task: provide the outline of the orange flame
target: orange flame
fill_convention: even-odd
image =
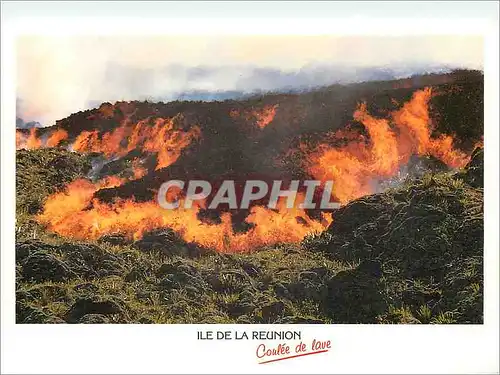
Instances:
[[[136,180],[141,178],[147,174],[148,170],[141,165],[140,166],[140,162],[138,159],[134,159],[133,163],[132,164],[133,179]]]
[[[190,132],[184,132],[175,130],[173,120],[157,119],[154,126],[149,128],[143,146],[143,150],[149,152],[157,152],[158,154],[157,170],[168,166],[177,160],[180,155],[182,149],[189,145],[193,139],[197,139],[201,133],[199,127],[194,127]]]
[[[83,152],[92,152],[100,150],[98,146],[99,144],[98,133],[97,129],[91,132],[89,131],[82,131],[78,136],[73,143],[72,148],[74,151]]]
[[[179,116],[169,119],[157,118],[152,126],[149,123],[149,119],[143,120],[132,126],[125,123],[111,131],[104,133],[101,138],[97,129],[91,132],[87,131],[82,132],[75,140],[73,144],[73,150],[80,152],[103,152],[107,157],[116,156],[123,156],[134,149],[138,148],[144,151],[157,153],[158,159],[156,169],[159,169],[167,167],[176,161],[180,155],[182,150],[190,144],[194,139],[198,139],[201,133],[199,127],[194,126],[186,132],[177,128],[175,121]]]
[[[91,198],[98,187],[84,180],[78,180],[67,186],[66,191],[52,195],[46,202],[43,213],[38,216],[38,221],[47,226],[50,230],[63,236],[86,240],[99,238],[106,234],[119,233],[131,238],[138,239],[145,233],[154,229],[168,227],[177,232],[188,242],[195,242],[203,246],[223,252],[246,252],[256,248],[281,242],[298,242],[308,233],[323,230],[331,221],[325,216],[322,223],[312,220],[302,209],[286,209],[284,202],[280,201],[276,212],[260,206],[253,207],[246,221],[255,227],[244,233],[234,233],[232,226],[230,213],[221,214],[221,224],[207,224],[198,219],[199,205],[191,209],[180,208],[175,210],[167,210],[160,207],[156,201],[141,203],[130,200],[119,200],[112,204],[104,204]]]
[[[235,118],[242,117],[248,121],[254,121],[257,126],[261,129],[265,128],[268,125],[274,120],[278,106],[278,104],[274,105],[267,105],[260,109],[247,110],[243,112],[237,109],[231,109],[229,113],[230,117]]]
[[[16,131],[16,149],[20,149],[25,148],[27,137],[26,135],[25,135],[21,132],[17,130]]]
[[[453,168],[462,167],[466,164],[469,158],[466,154],[453,148],[453,138],[449,136],[442,136],[436,139],[432,139],[428,107],[428,102],[431,97],[431,90],[427,88],[415,92],[411,100],[403,105],[401,109],[391,114],[392,120],[375,118],[368,114],[365,104],[360,104],[354,114],[354,119],[362,123],[365,127],[370,137],[369,145],[359,140],[353,140],[345,146],[340,148],[333,148],[327,145],[320,145],[316,151],[312,153],[309,163],[309,171],[312,176],[323,181],[330,180],[334,181],[333,195],[342,203],[346,203],[352,200],[374,192],[373,180],[379,178],[385,178],[396,175],[401,165],[406,165],[412,155],[432,155]]]
[[[30,131],[30,133],[27,139],[26,144],[26,148],[31,149],[37,149],[41,147],[42,143],[42,142],[36,135],[37,129],[35,128],[31,128]]]
[[[154,229],[168,227],[180,234],[184,240],[223,252],[246,252],[256,248],[281,242],[299,242],[306,234],[323,230],[332,220],[325,214],[321,222],[311,219],[303,209],[286,209],[284,202],[280,201],[276,210],[271,210],[261,206],[253,206],[245,222],[253,226],[247,232],[238,233],[233,230],[230,213],[222,213],[220,224],[210,224],[199,220],[198,213],[203,202],[191,209],[165,210],[155,201],[137,203],[134,199],[120,200],[107,204],[92,198],[97,190],[123,184],[127,180],[112,176],[94,184],[82,179],[67,186],[65,191],[50,196],[37,220],[50,230],[64,236],[87,240],[99,238],[104,235],[119,233],[133,239],[141,238],[145,233]],[[346,203],[354,199],[374,192],[373,180],[395,176],[400,167],[408,162],[412,155],[433,155],[452,167],[464,166],[469,159],[467,155],[453,148],[453,139],[450,135],[432,139],[428,107],[431,89],[424,89],[414,93],[412,99],[388,118],[375,118],[368,113],[365,104],[359,105],[353,115],[354,119],[362,123],[366,129],[369,139],[362,136],[354,136],[343,131],[329,134],[333,138],[347,134],[347,145],[336,148],[323,144],[311,151],[302,143],[301,148],[309,155],[308,168],[311,175],[322,181],[334,180],[333,194],[340,203]],[[199,128],[195,127],[186,132],[176,128],[176,119],[157,118],[152,126],[149,119],[141,121],[132,127],[124,125],[100,136],[98,132],[84,132],[74,141],[73,148],[80,151],[98,151],[110,155],[123,155],[136,148],[159,154],[156,169],[171,165],[179,156],[182,149],[199,136]],[[274,118],[276,110],[275,106],[253,115],[261,129],[267,126]],[[137,159],[133,161],[134,178],[141,178],[146,172]],[[298,194],[299,201],[304,199],[303,195]],[[240,114],[231,111],[231,117]]]
[[[51,134],[47,140],[46,145],[46,147],[55,147],[59,145],[62,141],[67,139],[68,137],[68,133],[63,129],[58,129]]]
[[[127,180],[128,179],[117,177],[119,176],[110,175],[112,176],[107,176],[105,177],[99,182],[95,185],[95,191],[106,188],[112,188],[120,186],[124,184]]]
[[[276,114],[276,112],[278,105],[271,106],[269,105],[264,107],[261,111],[254,111],[253,114],[256,119],[256,123],[258,127],[262,129],[266,127],[267,125],[273,121]]]
[[[59,129],[52,132],[48,137],[46,141],[43,140],[37,136],[37,128],[31,128],[28,136],[16,129],[16,149],[21,149],[23,148],[32,150],[33,149],[37,149],[43,147],[55,147],[59,145],[63,140],[67,139],[68,133],[63,129]]]

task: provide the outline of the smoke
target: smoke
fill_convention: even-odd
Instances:
[[[21,129],[28,129],[36,127],[41,127],[41,124],[38,122],[34,121],[26,122],[21,118],[17,117],[16,120],[16,128]]]
[[[26,122],[37,121],[44,126],[52,125],[57,120],[105,101],[150,99],[167,101],[177,99],[206,100],[236,98],[258,91],[304,89],[331,84],[397,78],[425,72],[443,71],[452,68],[482,68],[482,39],[478,37],[455,36],[413,37],[261,37],[56,37],[29,36],[18,39],[17,116]]]

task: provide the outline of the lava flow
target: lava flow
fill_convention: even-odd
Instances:
[[[431,138],[431,130],[428,108],[428,102],[431,97],[431,89],[427,88],[415,92],[411,100],[403,105],[401,109],[392,113],[390,119],[378,119],[371,116],[367,111],[365,104],[360,104],[354,114],[354,119],[363,124],[370,138],[368,143],[355,138],[344,147],[338,148],[333,148],[325,144],[320,145],[310,156],[306,162],[309,173],[314,177],[322,181],[330,180],[334,181],[333,195],[343,204],[365,195],[374,193],[373,180],[378,179],[389,178],[396,175],[402,165],[406,165],[412,155],[424,156],[431,155],[439,159],[452,168],[463,167],[469,161],[469,156],[462,152],[453,148],[453,137],[443,135],[436,139]]]
[[[65,130],[61,129],[56,130],[49,134],[48,137],[37,137],[37,128],[31,128],[28,136],[20,131],[16,131],[16,149],[37,149],[43,147],[55,147],[68,138],[68,134]]]
[[[170,119],[157,118],[153,120],[149,119],[143,120],[132,126],[126,121],[120,126],[111,131],[101,135],[97,130],[91,131],[84,131],[77,137],[72,145],[73,150],[79,152],[101,152],[107,157],[120,157],[124,156],[129,152],[135,149],[141,149],[146,152],[151,153],[157,153],[158,157],[157,169],[165,168],[177,160],[183,148],[189,145],[193,140],[198,138],[200,134],[200,130],[196,125],[187,131],[183,131],[176,126],[177,121],[179,121],[181,116]]]
[[[154,201],[141,203],[130,200],[119,200],[110,205],[92,199],[95,189],[94,185],[83,180],[78,180],[68,186],[66,191],[54,195],[47,201],[43,213],[38,216],[38,221],[53,231],[63,236],[80,239],[96,239],[106,234],[119,233],[133,239],[141,238],[143,234],[154,229],[168,227],[179,233],[186,242],[195,242],[208,248],[214,248],[221,252],[243,252],[280,242],[298,242],[309,232],[322,230],[329,222],[326,218],[323,224],[309,218],[303,209],[287,209],[280,200],[277,211],[254,205],[246,221],[255,226],[245,233],[235,233],[232,227],[231,216],[228,212],[221,214],[221,224],[208,224],[199,220],[198,215],[201,205],[195,205],[193,209],[164,210]],[[90,203],[92,208],[88,209]]]
[[[67,186],[65,190],[50,196],[37,220],[50,230],[63,236],[81,239],[97,239],[106,234],[120,234],[131,239],[141,238],[145,233],[154,229],[167,227],[177,232],[184,240],[223,252],[244,252],[281,242],[298,242],[307,234],[323,230],[332,222],[328,213],[323,213],[321,222],[310,217],[305,210],[297,208],[287,209],[282,202],[273,210],[260,206],[252,206],[246,220],[250,228],[245,232],[237,232],[233,229],[231,213],[220,214],[220,222],[211,224],[200,220],[198,213],[203,208],[203,202],[190,209],[165,210],[156,201],[136,202],[133,198],[116,200],[112,203],[105,203],[95,199],[94,195],[99,189],[119,185],[125,180],[108,180],[94,184],[85,180],[75,181]],[[407,163],[412,155],[432,155],[453,168],[464,166],[468,159],[467,155],[453,148],[452,136],[431,137],[431,128],[428,109],[428,102],[432,94],[430,89],[424,89],[415,92],[412,98],[388,118],[376,118],[369,114],[365,104],[360,104],[352,116],[364,126],[369,137],[351,136],[347,145],[335,148],[325,144],[312,148],[302,144],[307,172],[317,180],[334,180],[332,196],[343,204],[364,195],[374,193],[373,180],[391,178]],[[72,144],[73,150],[81,152],[99,151],[108,157],[125,155],[132,150],[138,148],[147,153],[155,152],[159,155],[156,170],[171,165],[190,142],[200,136],[200,129],[192,126],[188,132],[176,128],[176,119],[159,119],[154,120],[146,119],[134,125],[124,124],[112,131],[101,135],[97,131],[81,133]],[[261,129],[274,119],[276,109],[275,105],[254,117]],[[135,164],[135,179],[147,172]]]
[[[229,115],[233,118],[243,117],[245,120],[250,121],[255,123],[258,128],[263,129],[271,123],[274,119],[277,111],[278,105],[267,105],[260,109],[255,109],[248,111],[232,110]]]

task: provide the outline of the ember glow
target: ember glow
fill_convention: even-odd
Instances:
[[[255,124],[258,128],[263,129],[271,123],[274,119],[277,111],[278,105],[267,105],[261,108],[256,108],[252,110],[243,111],[237,110],[231,110],[230,115],[233,119],[240,118],[240,117]]]
[[[38,221],[46,226],[52,231],[66,237],[81,239],[97,239],[106,234],[118,233],[132,239],[142,238],[143,234],[154,229],[168,227],[179,233],[186,242],[195,242],[208,248],[213,248],[221,252],[247,252],[260,247],[281,242],[298,242],[308,233],[322,230],[331,222],[325,214],[321,223],[312,219],[302,209],[287,209],[283,201],[279,200],[277,210],[272,210],[259,206],[254,206],[251,210],[246,222],[255,226],[245,233],[236,233],[232,226],[230,213],[221,214],[221,224],[207,224],[198,219],[198,213],[203,204],[196,204],[190,209],[180,208],[176,210],[166,210],[160,207],[156,201],[141,203],[130,200],[119,200],[111,204],[104,204],[92,198],[96,186],[83,180],[78,180],[68,186],[65,192],[55,194],[49,198],[42,214],[38,216]]]
[[[322,212],[319,219],[313,219],[297,204],[290,208],[286,206],[286,199],[280,198],[275,209],[257,205],[250,206],[245,222],[250,225],[246,232],[234,231],[231,212],[220,212],[220,222],[206,222],[199,218],[200,209],[206,209],[210,203],[203,198],[193,202],[192,208],[184,207],[185,195],[174,194],[176,200],[180,198],[178,209],[163,209],[156,199],[148,202],[137,202],[133,197],[128,199],[116,199],[111,203],[100,202],[94,194],[101,189],[120,186],[129,180],[114,176],[109,176],[95,183],[85,180],[77,180],[70,184],[62,191],[50,196],[37,220],[50,230],[63,236],[85,240],[96,239],[108,234],[120,234],[130,239],[137,239],[153,229],[170,228],[180,234],[184,240],[223,252],[248,252],[263,246],[284,242],[299,242],[305,235],[325,229],[332,221],[329,212]],[[432,129],[428,107],[432,92],[428,88],[414,92],[413,98],[386,118],[376,118],[368,113],[366,103],[359,104],[352,117],[364,126],[368,135],[364,137],[342,129],[328,137],[347,139],[347,143],[339,148],[324,144],[312,148],[304,144],[299,145],[305,157],[303,161],[309,175],[321,182],[334,181],[330,201],[345,204],[354,199],[375,192],[373,181],[388,179],[396,175],[402,166],[408,163],[412,155],[432,155],[453,168],[464,166],[470,157],[453,147],[452,136],[431,137]],[[121,157],[136,149],[157,155],[156,169],[167,167],[176,161],[187,146],[202,136],[198,126],[183,127],[184,117],[180,114],[172,118],[149,118],[134,124],[126,121],[113,130],[102,134],[97,131],[85,131],[78,135],[72,144],[72,149],[77,152],[99,152],[108,157]],[[242,114],[236,109],[229,114],[234,119],[241,117],[250,119],[262,130],[275,118],[277,106],[270,106],[260,110]],[[133,179],[141,178],[148,172],[139,159],[132,161]],[[57,139],[65,139],[66,135],[53,133],[53,144],[58,144]],[[295,202],[304,202],[307,196],[299,191]],[[35,131],[24,143],[36,144]]]
[[[179,116],[171,119],[160,118],[143,120],[132,126],[126,121],[120,126],[111,131],[101,135],[98,131],[84,131],[76,138],[72,146],[73,150],[79,152],[101,152],[107,157],[120,157],[124,156],[129,152],[135,149],[140,149],[149,153],[157,153],[158,161],[156,169],[159,169],[167,167],[177,160],[180,155],[181,150],[190,144],[193,140],[198,138],[200,134],[200,130],[196,125],[185,131],[178,128],[177,123],[183,119]]]
[[[37,128],[31,128],[28,135],[16,129],[16,149],[37,149],[43,147],[55,147],[68,138],[68,133],[63,129],[59,129],[54,131],[47,136],[41,137],[37,135],[38,131]]]
[[[411,100],[403,105],[401,109],[392,113],[389,119],[377,119],[368,113],[365,104],[360,104],[354,114],[354,119],[362,123],[369,134],[369,142],[352,135],[352,140],[346,146],[339,148],[333,148],[325,144],[320,145],[311,155],[307,162],[309,172],[313,177],[322,181],[329,180],[334,180],[333,194],[343,204],[360,197],[375,192],[373,181],[377,179],[389,178],[396,175],[400,167],[406,165],[412,155],[431,155],[439,159],[452,168],[463,167],[469,161],[469,156],[460,151],[453,148],[453,138],[449,136],[442,136],[436,139],[431,138],[432,129],[430,125],[428,103],[431,96],[431,89],[427,88],[415,92]]]

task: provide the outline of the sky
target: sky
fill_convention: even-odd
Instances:
[[[447,36],[384,37],[344,36],[139,36],[106,36],[47,36],[21,36],[17,42],[17,116],[26,121],[37,121],[46,127],[74,112],[96,106],[103,101],[132,100],[173,100],[177,98],[198,98],[203,91],[201,98],[218,98],[207,94],[229,92],[228,96],[259,91],[299,89],[331,84],[400,77],[423,72],[455,68],[483,69],[483,46],[481,37],[453,35]]]

